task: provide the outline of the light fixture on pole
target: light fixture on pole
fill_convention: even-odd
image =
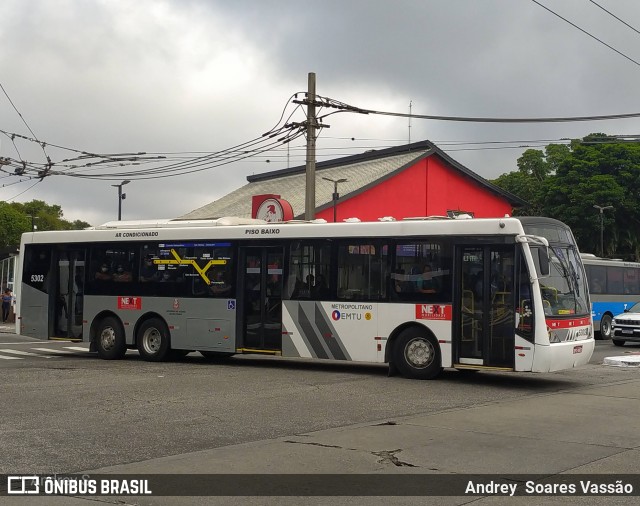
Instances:
[[[325,177],[321,179],[334,183],[334,191],[332,196],[333,202],[333,221],[336,222],[337,220],[337,203],[339,198],[338,189],[338,184],[349,181],[347,179],[343,178],[336,180]]]
[[[118,221],[121,221],[122,201],[126,198],[126,194],[122,193],[122,186],[123,186],[131,182],[130,180],[126,180],[116,185],[111,185],[114,187],[118,188]]]
[[[35,220],[39,219],[39,217],[31,215],[25,215],[29,218],[31,218],[31,230],[32,232],[36,230],[37,230],[37,226],[35,224]]]
[[[604,242],[603,238],[604,226],[604,222],[603,211],[609,209],[613,209],[613,206],[609,205],[610,206],[605,206],[593,205],[594,208],[599,209],[600,217],[600,256],[604,258]]]

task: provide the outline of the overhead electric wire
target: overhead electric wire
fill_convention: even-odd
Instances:
[[[187,163],[181,162],[154,168],[134,171],[119,172],[109,171],[105,174],[105,169],[121,167],[126,164],[113,161],[109,159],[82,165],[64,167],[63,171],[53,171],[51,175],[66,175],[78,177],[87,177],[93,179],[111,179],[123,177],[134,177],[139,178],[146,175],[156,175],[171,172],[175,175],[203,170],[224,164],[231,163],[236,160],[241,160],[270,150],[274,147],[293,140],[302,134],[293,132],[286,135],[282,139],[273,140],[266,138],[257,138],[217,153],[194,159],[190,159]],[[37,166],[30,165],[27,170],[37,174],[41,169]],[[98,175],[88,173],[95,170],[103,171]],[[194,170],[188,170],[198,168]]]
[[[362,114],[372,114],[401,117],[447,121],[468,122],[501,123],[541,123],[595,121],[625,119],[640,117],[640,112],[632,113],[603,115],[585,116],[563,117],[516,118],[484,117],[465,117],[433,115],[425,115],[409,113],[402,113],[367,109],[346,104],[327,97],[317,97],[327,101],[326,107],[332,107],[339,110],[335,112],[350,112]]]
[[[628,27],[640,35],[640,31],[635,28],[614,14],[593,0],[589,0],[592,4],[596,5],[596,6]]]
[[[36,185],[42,181],[43,180],[39,179],[32,185],[23,191],[14,196],[4,201],[9,202],[22,195],[33,188]]]
[[[256,138],[216,152],[177,152],[99,154],[52,144],[47,145],[73,152],[79,156],[64,159],[56,164],[30,163],[20,160],[5,159],[0,171],[8,175],[24,176],[41,180],[50,175],[59,175],[96,180],[151,179],[179,176],[200,172],[258,157],[267,161],[278,158],[286,144],[288,160],[291,149],[303,151],[303,145],[290,147],[294,141],[306,135],[306,122],[291,122],[291,118],[302,106],[304,102],[293,100],[297,105],[287,116],[287,110],[291,102],[286,104],[277,123],[268,131]],[[338,112],[350,112],[430,119],[457,121],[507,122],[525,122],[582,121],[639,117],[640,113],[617,115],[558,118],[470,118],[408,114],[361,109],[336,100],[316,95],[317,114],[316,118],[320,120]],[[442,151],[528,148],[550,140],[520,140],[516,141],[455,142],[450,145],[461,147]],[[395,145],[379,145],[368,146],[339,146],[317,149],[317,157],[326,158],[333,156],[330,151],[362,149],[384,149]],[[43,144],[37,139],[0,130],[5,135]],[[334,109],[327,114],[321,115],[325,109]],[[327,125],[320,124],[318,133]],[[343,139],[356,140],[355,136]],[[198,156],[186,156],[193,153]],[[508,146],[514,143],[518,146]]]
[[[231,163],[235,160],[241,160],[269,150],[271,146],[278,145],[284,142],[289,142],[298,136],[283,138],[260,147],[261,144],[269,141],[272,137],[277,135],[287,128],[287,124],[277,128],[283,117],[286,110],[286,106],[278,123],[269,131],[259,137],[215,153],[210,153],[206,155],[142,171],[115,174],[111,173],[101,178],[108,178],[131,177],[137,179],[148,179],[151,177],[143,177],[154,175],[157,177],[167,177],[166,173],[170,171],[175,173],[171,175],[180,175],[199,171],[214,167]],[[215,160],[223,163],[215,163],[212,165],[206,165]],[[298,107],[296,107],[289,116],[289,118],[294,114]],[[90,175],[85,175],[90,178],[96,178],[96,176]],[[67,174],[78,177],[78,174]],[[162,176],[158,176],[158,174],[165,174]],[[197,169],[194,167],[202,167]]]
[[[567,19],[550,9],[536,0],[530,0],[534,3],[543,8],[552,14],[556,16],[582,32],[610,49],[637,65],[640,66],[639,62],[628,56],[600,39]]]
[[[0,87],[11,105],[22,121],[41,147],[43,152],[49,163],[50,163],[50,159],[45,149],[45,143],[38,140],[36,135],[28,124],[23,116],[17,108],[10,97],[1,82]]]
[[[257,149],[245,153],[241,156],[236,155],[224,158],[214,163],[201,164],[197,164],[187,167],[183,167],[178,170],[173,167],[171,173],[165,174],[168,168],[164,167],[153,170],[148,170],[140,173],[130,172],[104,174],[100,175],[78,174],[69,173],[65,175],[72,177],[80,177],[90,179],[114,180],[126,177],[133,178],[137,180],[170,177],[195,173],[236,162],[256,155],[271,150],[273,146],[282,144],[282,140],[277,140],[265,145],[262,149]],[[299,131],[287,140],[292,140],[302,135]]]
[[[149,153],[126,154],[127,158],[122,158],[123,154],[113,155],[103,155],[56,145],[57,148],[72,151],[82,156],[63,160],[59,168],[51,171],[51,164],[46,164],[40,168],[40,164],[29,163],[24,165],[25,171],[37,176],[42,175],[46,167],[49,171],[44,175],[64,175],[94,179],[118,179],[122,177],[141,179],[148,179],[152,177],[167,177],[171,175],[180,175],[195,172],[245,159],[268,151],[277,146],[288,143],[303,134],[294,132],[297,127],[285,124],[280,126],[294,93],[285,106],[281,114],[280,119],[273,128],[261,136],[214,153],[208,153],[195,157],[181,157],[163,165],[131,171],[113,171],[119,167],[145,165],[155,162],[149,156],[143,157],[137,156]],[[29,141],[41,143],[38,139],[10,133],[0,130],[5,135],[19,137]],[[288,121],[300,106],[296,106],[286,120]],[[84,160],[86,163],[71,164],[67,162]],[[102,174],[89,174],[99,169]],[[17,170],[19,166],[14,163],[11,167]],[[276,140],[271,140],[278,135],[282,137]]]

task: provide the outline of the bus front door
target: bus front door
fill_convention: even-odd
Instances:
[[[239,312],[242,316],[243,342],[242,348],[246,350],[259,350],[277,352],[281,351],[282,345],[282,301],[283,279],[283,250],[279,247],[248,247],[242,249],[241,259],[243,263],[242,282],[242,298],[239,302],[241,306]]]
[[[456,254],[457,283],[453,326],[454,364],[472,367],[477,366],[513,369],[515,360],[515,326],[514,267],[515,247],[506,245],[458,246]]]

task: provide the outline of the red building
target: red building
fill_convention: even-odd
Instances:
[[[498,217],[512,214],[513,208],[527,204],[523,200],[499,188],[453,159],[428,140],[414,143],[321,162],[316,165],[316,218],[334,221],[333,181],[346,180],[338,184],[339,199],[336,206],[337,221],[357,216],[361,221],[375,221],[380,217],[391,216],[397,219],[409,217],[442,216],[465,212],[477,217]],[[253,195],[275,194],[291,203],[295,218],[302,219],[305,213],[305,166],[299,166],[247,177],[248,184],[211,203],[180,217],[179,219],[211,219],[227,216],[251,217]]]

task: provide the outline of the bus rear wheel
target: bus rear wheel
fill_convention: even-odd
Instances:
[[[170,337],[168,329],[165,323],[161,320],[157,318],[152,318],[142,323],[137,333],[137,347],[141,357],[146,360],[155,362],[164,360],[168,355],[170,351]]]
[[[612,317],[607,314],[602,316],[600,324],[600,331],[601,339],[606,340],[611,339],[612,329]]]
[[[395,341],[393,351],[393,359],[396,366],[405,377],[409,378],[427,380],[436,378],[442,370],[440,353],[438,345],[434,338],[426,334],[426,332],[416,327],[412,327],[402,331]]]
[[[108,360],[114,360],[123,358],[126,353],[126,342],[123,328],[118,319],[114,317],[106,317],[100,321],[97,328],[96,341],[96,349],[100,358]]]

